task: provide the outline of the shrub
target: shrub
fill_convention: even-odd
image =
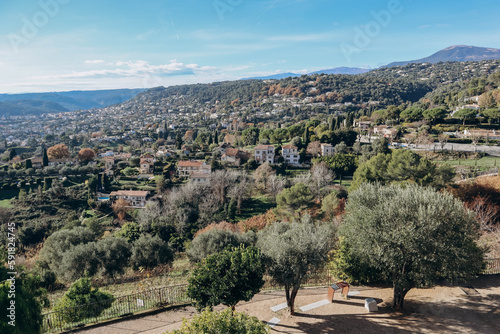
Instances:
[[[181,334],[204,333],[244,334],[267,334],[269,330],[268,326],[260,321],[256,317],[252,317],[244,313],[234,313],[229,309],[219,312],[215,312],[207,310],[190,320],[185,319],[180,329],[169,332],[166,334]]]
[[[139,239],[140,235],[140,231],[139,226],[137,223],[132,222],[130,223],[126,223],[116,234],[117,237],[125,238],[129,243],[132,243]]]
[[[248,245],[252,242],[246,238],[250,235],[241,235],[235,232],[228,230],[212,229],[195,237],[187,251],[188,258],[193,262],[198,262],[212,254],[220,252],[230,245],[236,247],[241,244]]]
[[[71,285],[70,289],[58,300],[53,310],[60,313],[60,319],[64,322],[68,323],[80,321],[86,318],[96,317],[100,315],[103,311],[111,306],[114,298],[112,294],[99,291],[99,289],[91,287],[91,282],[89,278],[82,278]]]
[[[234,310],[236,304],[240,301],[250,301],[256,293],[258,293],[264,284],[263,276],[265,268],[259,250],[252,246],[245,248],[241,246],[239,248],[227,249],[219,253],[210,255],[193,270],[192,274],[189,278],[189,284],[186,295],[195,300],[197,309],[200,310],[206,307],[212,307],[221,304],[231,307]]]
[[[174,257],[173,252],[166,242],[156,236],[142,235],[134,244],[130,261],[133,268],[136,269],[140,267],[153,268],[162,264],[168,264],[172,262]]]

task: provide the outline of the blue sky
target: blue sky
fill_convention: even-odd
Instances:
[[[81,89],[144,88],[162,85],[228,80],[284,72],[306,73],[311,71],[342,66],[374,68],[394,61],[422,58],[448,46],[460,44],[500,48],[500,8],[497,0],[456,1],[376,0],[133,0],[112,1],[98,0],[19,0],[0,2],[0,93],[57,91]]]

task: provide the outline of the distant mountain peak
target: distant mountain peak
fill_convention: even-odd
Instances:
[[[416,60],[397,62],[391,63],[385,67],[402,66],[412,63],[434,63],[452,61],[457,61],[461,62],[466,61],[478,61],[494,59],[500,59],[500,49],[481,47],[466,45],[453,45],[437,52],[428,57]]]

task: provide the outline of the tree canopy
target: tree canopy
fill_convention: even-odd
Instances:
[[[229,309],[220,312],[216,312],[208,310],[203,311],[201,314],[197,315],[191,320],[185,319],[180,329],[169,332],[166,334],[190,334],[194,333],[207,334],[225,333],[223,334],[267,334],[269,330],[269,327],[255,317],[252,317],[244,313],[234,313]]]
[[[472,213],[465,210],[462,203],[449,194],[436,192],[431,188],[424,188],[414,184],[403,186],[396,185],[384,186],[380,184],[363,184],[360,188],[350,194],[346,209],[345,220],[339,232],[344,236],[350,250],[357,260],[367,265],[366,273],[371,271],[372,279],[390,282],[394,285],[394,307],[398,309],[403,307],[404,297],[411,288],[431,286],[441,279],[458,280],[471,279],[483,269],[483,250],[476,245],[479,229]]]
[[[422,186],[432,186],[439,189],[450,183],[455,174],[451,167],[444,165],[439,167],[434,163],[427,159],[409,150],[393,150],[392,153],[386,154],[380,153],[360,165],[354,174],[353,181],[350,189],[356,189],[364,182],[378,182],[384,184],[395,182],[407,181],[416,183]]]
[[[317,225],[306,221],[301,223],[297,222],[291,223],[279,222],[267,227],[259,233],[257,245],[261,250],[267,261],[268,272],[278,284],[283,285],[285,289],[287,303],[291,314],[294,315],[294,302],[301,284],[309,272],[320,267],[326,260],[329,252],[333,244],[333,229],[331,225]]]
[[[189,283],[187,292],[188,296],[194,299],[196,303],[196,307],[200,310],[207,307],[211,308],[217,305],[222,304],[230,307],[234,310],[235,305],[240,301],[249,301],[255,294],[259,292],[264,283],[262,278],[264,273],[264,264],[261,258],[260,251],[256,248],[251,246],[247,248],[241,247],[230,249],[226,249],[220,253],[210,255],[195,268],[188,281]]]

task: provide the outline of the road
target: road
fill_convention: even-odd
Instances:
[[[492,156],[496,156],[500,157],[500,146],[494,146],[478,145],[475,147],[471,144],[467,144],[447,143],[443,149],[450,151],[473,152],[480,152],[485,153]],[[421,151],[434,151],[438,152],[442,149],[439,143],[435,143],[429,145],[419,144],[417,148],[412,148],[412,150]],[[361,143],[369,143],[368,138],[363,136],[361,139]],[[371,142],[376,139],[379,137],[371,137]]]

